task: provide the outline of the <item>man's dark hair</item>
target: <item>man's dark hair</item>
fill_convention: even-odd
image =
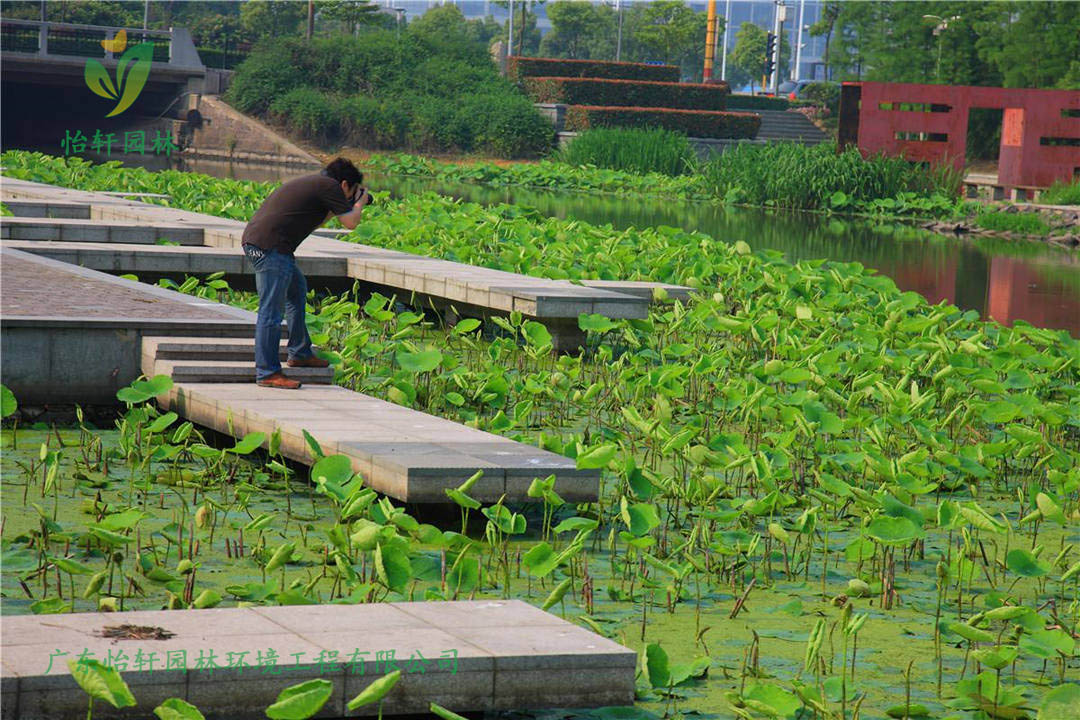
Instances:
[[[363,175],[355,166],[352,162],[347,159],[339,156],[329,163],[323,171],[337,182],[344,181],[350,185],[362,184],[363,180]]]

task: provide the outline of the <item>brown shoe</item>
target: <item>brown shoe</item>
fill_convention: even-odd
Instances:
[[[322,358],[313,355],[304,357],[288,357],[287,364],[288,367],[304,367],[325,368],[329,366],[329,362]]]
[[[263,379],[255,381],[260,386],[284,389],[297,389],[301,387],[301,382],[287,377],[280,371]]]

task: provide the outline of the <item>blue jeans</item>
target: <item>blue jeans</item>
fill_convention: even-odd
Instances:
[[[260,380],[281,371],[279,352],[281,336],[281,322],[284,313],[289,335],[287,349],[289,358],[300,358],[312,356],[313,352],[305,321],[306,280],[297,265],[293,256],[273,250],[265,250],[245,243],[243,250],[254,268],[259,299],[255,336],[256,379]]]

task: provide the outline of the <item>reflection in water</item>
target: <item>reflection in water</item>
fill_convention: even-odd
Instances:
[[[900,224],[862,220],[842,220],[810,214],[723,207],[717,204],[680,202],[664,198],[603,196],[522,188],[500,188],[367,173],[368,186],[374,191],[389,190],[395,197],[429,191],[484,204],[507,203],[533,207],[549,216],[576,219],[598,225],[611,224],[615,229],[665,225],[698,231],[729,242],[743,240],[753,248],[781,250],[791,262],[823,258],[844,262],[857,262],[893,279],[901,289],[919,292],[934,304],[943,300],[1006,324],[1021,319],[1039,327],[1063,328],[1080,338],[1080,253],[1033,243],[982,239],[975,241],[947,238]],[[281,168],[207,161],[185,162],[181,169],[214,175],[255,180],[282,180],[311,171],[300,168]]]
[[[668,225],[702,232],[725,241],[743,240],[753,248],[781,250],[790,261],[825,258],[843,262],[857,262],[893,279],[901,289],[919,292],[934,304],[943,300],[1007,324],[1021,319],[1039,327],[1061,328],[1080,338],[1080,254],[1038,244],[985,239],[975,241],[947,238],[903,224],[865,220],[842,220],[812,214],[732,208],[710,203],[689,203],[657,198],[631,198],[515,188],[497,188],[459,183],[448,184],[410,178],[372,176],[369,185],[376,190],[390,190],[395,196],[430,190],[486,205],[502,202],[534,207],[543,214],[601,225],[610,223],[614,228]]]

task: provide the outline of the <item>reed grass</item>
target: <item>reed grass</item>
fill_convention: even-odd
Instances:
[[[831,198],[839,191],[856,203],[892,198],[903,192],[914,192],[920,195],[957,195],[960,183],[959,175],[951,168],[928,169],[899,158],[875,156],[864,159],[854,147],[838,153],[835,145],[830,143],[809,146],[793,143],[772,143],[764,145],[741,144],[721,154],[715,154],[699,168],[709,187],[721,198],[751,204],[788,208],[817,209],[830,207]]]
[[[697,164],[696,155],[686,136],[674,131],[659,129],[599,128],[585,131],[572,140],[570,144],[557,153],[557,160],[576,166],[591,165],[601,168],[645,174],[655,172],[671,176],[677,176],[693,172]]]
[[[1080,180],[1075,179],[1070,183],[1056,182],[1040,195],[1039,202],[1043,204],[1058,205],[1080,205]]]

